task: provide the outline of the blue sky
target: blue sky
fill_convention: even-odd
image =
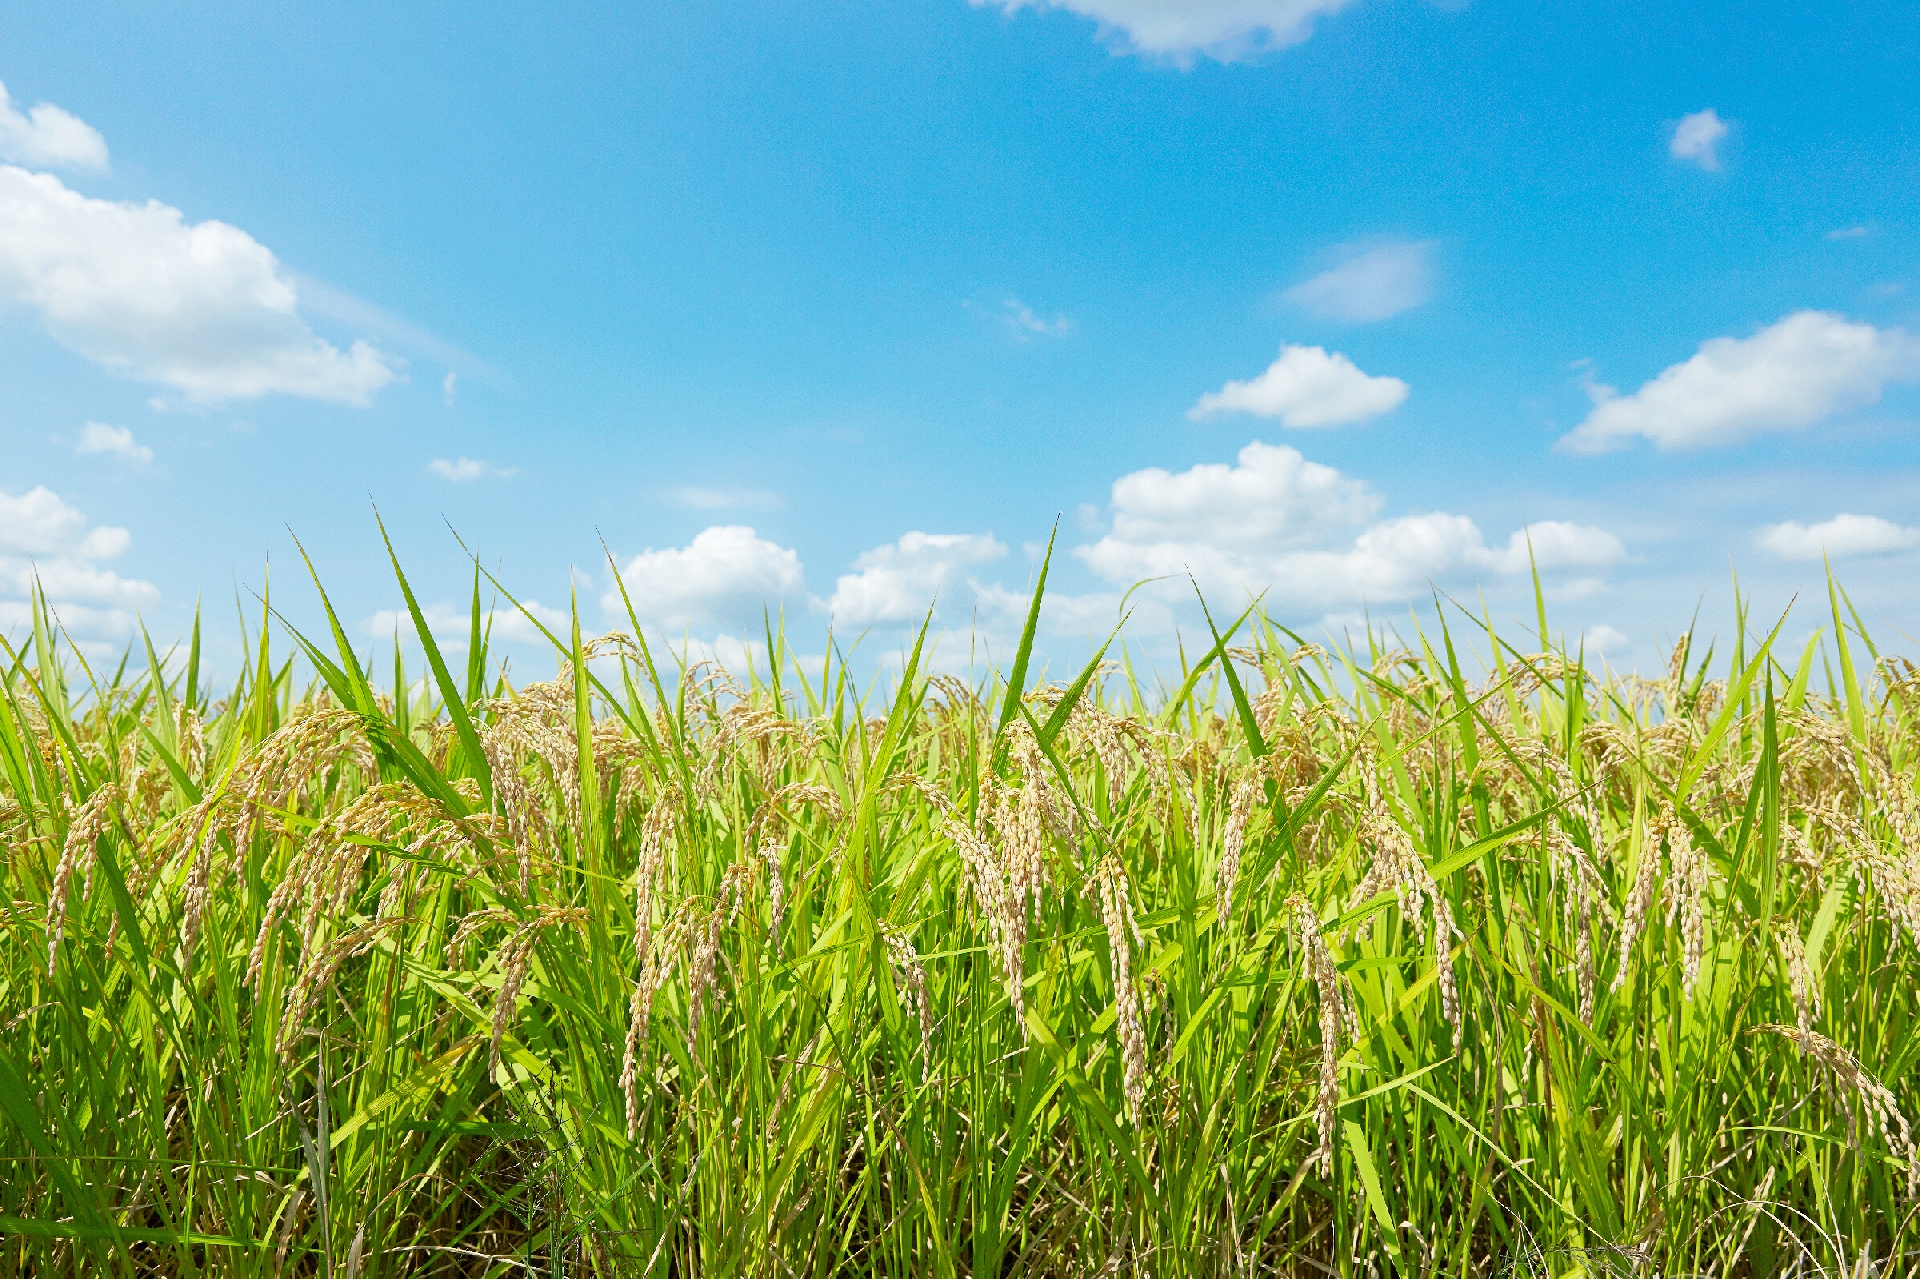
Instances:
[[[559,608],[577,590],[590,630],[610,624],[605,539],[654,632],[728,647],[773,600],[812,652],[828,622],[887,651],[937,591],[941,623],[1004,645],[1051,523],[1062,517],[1049,634],[1075,652],[1136,579],[1174,574],[1136,594],[1135,642],[1160,654],[1196,619],[1184,573],[1228,605],[1264,589],[1274,615],[1314,631],[1404,615],[1436,587],[1530,616],[1529,538],[1561,626],[1618,662],[1648,664],[1695,612],[1723,619],[1734,568],[1765,610],[1822,594],[1822,551],[1887,638],[1919,631],[1920,505],[1920,11],[1911,6],[1429,4],[1428,0],[1074,0],[1012,7],[952,0],[878,6],[692,6],[54,5],[28,0],[0,35],[0,624],[17,631],[26,581],[37,571],[78,639],[112,652],[138,618],[176,636],[202,598],[229,642],[229,601],[259,589],[264,565],[302,619],[291,529],[369,646],[396,606],[369,504],[377,503],[427,600],[463,600],[461,535],[522,595]]]

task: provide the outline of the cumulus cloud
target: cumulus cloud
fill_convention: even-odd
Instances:
[[[87,559],[116,558],[130,546],[130,535],[125,528],[91,526],[83,514],[41,485],[18,497],[0,491],[0,552],[35,557],[71,555]]]
[[[1766,433],[1803,429],[1836,414],[1876,403],[1888,383],[1920,379],[1920,342],[1898,329],[1880,329],[1827,312],[1801,311],[1790,315],[1746,338],[1719,337],[1703,342],[1694,357],[1668,368],[1632,395],[1620,396],[1609,386],[1588,385],[1596,404],[1583,422],[1559,442],[1564,451],[1596,453],[1622,447],[1639,436],[1667,450],[1734,443]]]
[[[36,581],[65,624],[77,631],[122,636],[131,632],[133,609],[159,600],[159,591],[148,581],[123,577],[100,564],[125,554],[132,541],[126,528],[91,524],[85,515],[43,485],[18,496],[0,490],[0,599],[12,596],[11,603],[0,603],[0,623],[10,628],[29,618],[27,602]]]
[[[108,167],[108,150],[102,135],[78,118],[56,106],[44,102],[23,113],[14,107],[4,84],[0,83],[0,159],[34,166],[89,171],[105,171]]]
[[[91,421],[84,426],[74,451],[80,455],[102,455],[136,469],[142,468],[153,459],[152,448],[138,443],[130,429]]]
[[[1205,464],[1176,475],[1156,468],[1125,475],[1112,486],[1113,532],[1076,552],[1098,575],[1118,585],[1152,577],[1195,578],[1205,590],[1238,596],[1265,593],[1277,607],[1318,607],[1406,599],[1433,583],[1526,572],[1531,558],[1544,571],[1618,564],[1627,553],[1617,537],[1604,530],[1551,520],[1515,531],[1502,546],[1490,546],[1471,518],[1440,512],[1375,521],[1381,501],[1364,483],[1303,458],[1296,450],[1254,442],[1241,451],[1237,465]]]
[[[0,297],[35,308],[53,339],[96,363],[137,378],[173,387],[198,401],[214,403],[281,393],[362,407],[397,376],[394,360],[359,340],[344,353],[316,335],[297,311],[296,285],[269,250],[236,227],[213,220],[189,225],[179,210],[154,200],[141,204],[86,198],[50,175],[0,164]]]
[[[50,601],[48,606],[56,623],[74,643],[75,648],[91,659],[97,661],[110,659],[133,634],[138,621],[137,615],[127,609],[98,607],[63,601]],[[0,598],[0,633],[28,632],[33,624],[33,609],[29,601]]]
[[[436,458],[430,461],[427,468],[432,474],[452,482],[461,483],[471,482],[484,478],[510,478],[518,474],[518,468],[501,468],[485,461],[463,455],[455,459]]]
[[[1041,10],[1059,8],[1097,21],[1101,35],[1117,53],[1133,52],[1166,58],[1187,66],[1198,53],[1226,63],[1305,41],[1310,36],[1314,17],[1341,11],[1349,0],[971,0],[976,7],[994,3],[1010,14],[1030,6]]]
[[[1038,629],[1041,635],[1100,640],[1125,617],[1129,632],[1135,636],[1152,635],[1170,636],[1177,631],[1178,617],[1164,599],[1118,590],[1097,590],[1082,594],[1073,594],[1050,583],[1044,599]],[[976,633],[991,644],[1008,645],[999,652],[1010,653],[1024,626],[1031,602],[1031,585],[1014,590],[993,582],[972,582],[975,614],[982,624]],[[1183,585],[1175,602],[1184,607],[1192,598]]]
[[[1892,553],[1920,545],[1920,529],[1901,526],[1879,517],[1842,513],[1826,521],[1810,525],[1789,521],[1767,526],[1759,531],[1755,540],[1761,547],[1784,559],[1800,561],[1817,561],[1823,558],[1836,559]]]
[[[1582,633],[1582,646],[1588,650],[1604,654],[1616,651],[1626,646],[1629,642],[1629,637],[1617,628],[1604,624],[1598,624],[1589,628]]]
[[[1485,562],[1501,573],[1522,573],[1535,566],[1545,570],[1552,569],[1605,567],[1626,559],[1625,547],[1614,534],[1596,528],[1552,520],[1533,523],[1512,533],[1505,548],[1489,552]]]
[[[727,633],[716,634],[710,639],[695,638],[682,633],[655,632],[649,634],[648,644],[657,659],[664,656],[686,668],[705,663],[716,664],[728,671],[741,675],[757,666],[765,668],[766,644]],[[803,656],[797,659],[802,666],[818,669],[824,659],[823,655]]]
[[[1237,464],[1203,463],[1177,475],[1153,467],[1123,476],[1112,485],[1113,520],[1109,540],[1130,545],[1190,541],[1232,548],[1305,545],[1330,527],[1360,526],[1378,512],[1381,500],[1364,484],[1326,465],[1310,462],[1295,449],[1252,442],[1240,451]]]
[[[1380,321],[1425,303],[1431,294],[1431,262],[1432,241],[1390,243],[1368,248],[1357,244],[1341,250],[1344,260],[1330,269],[1286,291],[1285,298],[1322,317],[1356,323]]]
[[[1195,420],[1238,411],[1277,419],[1290,428],[1327,427],[1361,422],[1393,410],[1406,400],[1410,386],[1399,378],[1367,375],[1341,353],[1328,353],[1323,347],[1288,345],[1265,371],[1249,381],[1228,381],[1220,391],[1204,394],[1186,415]]]
[[[805,574],[797,552],[760,538],[750,526],[713,526],[696,535],[686,548],[649,549],[631,559],[620,573],[640,621],[670,632],[730,625],[739,630],[757,626],[764,608],[778,608],[786,598],[802,596]],[[602,606],[612,616],[624,617],[625,607],[617,588],[603,595]]]
[[[1710,171],[1720,169],[1716,147],[1728,134],[1728,124],[1720,119],[1714,109],[1709,108],[1685,116],[1675,125],[1670,140],[1670,156],[1697,164],[1702,168]]]
[[[907,533],[896,542],[863,553],[853,564],[854,572],[838,577],[833,595],[824,603],[837,625],[860,627],[886,622],[917,620],[958,571],[1005,556],[1007,548],[990,534],[929,534],[916,531]]]

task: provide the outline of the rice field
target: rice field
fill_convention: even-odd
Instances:
[[[519,683],[492,658],[479,573],[465,642],[438,644],[401,576],[427,666],[374,668],[337,620],[309,635],[259,610],[238,680],[210,688],[198,638],[89,666],[47,614],[0,652],[0,835],[8,876],[0,967],[0,1267],[17,1274],[626,1276],[1895,1275],[1920,1257],[1916,998],[1920,933],[1920,671],[1877,647],[1837,586],[1821,618],[1726,618],[1651,679],[1616,673],[1553,640],[1547,616],[1506,624],[1449,603],[1438,620],[1334,647],[1248,612],[1214,618],[1177,667],[1137,667],[1123,631],[1064,673],[1031,660],[1045,569],[1021,645],[1004,667],[932,674],[926,635],[879,688],[857,681],[839,653],[802,663],[774,626],[751,669],[684,668],[625,634],[555,633],[555,678]]]

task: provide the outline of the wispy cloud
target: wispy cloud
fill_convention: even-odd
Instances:
[[[1013,340],[1022,343],[1037,338],[1059,338],[1071,334],[1074,326],[1071,320],[1057,311],[1050,320],[1018,297],[1008,296],[996,305],[978,298],[965,299],[962,303],[963,308],[984,322],[1000,324]]]
[[[1048,320],[1035,313],[1027,304],[1016,298],[1009,298],[1005,301],[1003,318],[1011,330],[1018,336],[1064,336],[1072,332],[1072,323],[1064,315],[1056,313],[1052,320]]]
[[[1335,255],[1343,259],[1335,266],[1286,291],[1285,298],[1319,316],[1354,323],[1376,322],[1424,304],[1431,296],[1432,274],[1431,256],[1435,241],[1395,241],[1368,247],[1362,242],[1342,247]]]
[[[443,367],[493,381],[503,380],[504,375],[485,361],[444,338],[415,323],[317,277],[291,270],[286,273],[297,289],[303,310],[378,340],[389,347]]]
[[[1864,225],[1841,228],[1828,231],[1825,238],[1830,241],[1836,241],[1863,238],[1869,234],[1869,229]]]
[[[455,404],[457,392],[457,372],[448,370],[443,379],[442,384],[443,401],[446,406],[451,407]]]
[[[779,494],[764,490],[736,487],[684,486],[669,491],[669,496],[681,506],[697,510],[750,509],[771,509],[783,504]]]
[[[441,478],[458,483],[472,482],[484,478],[511,478],[519,473],[519,468],[501,468],[482,460],[462,455],[456,459],[434,458],[428,465],[428,470]]]

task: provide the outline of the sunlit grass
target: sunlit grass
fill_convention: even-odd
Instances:
[[[1920,844],[1914,667],[1879,653],[1837,589],[1824,631],[1791,654],[1737,618],[1717,653],[1682,643],[1663,679],[1612,676],[1573,653],[1458,611],[1402,649],[1321,650],[1250,611],[1163,683],[1135,672],[1117,639],[1065,683],[1041,683],[1028,631],[1012,666],[974,681],[928,675],[916,647],[887,698],[862,694],[838,659],[803,668],[775,631],[752,671],[663,667],[636,638],[556,635],[557,679],[514,689],[490,662],[476,576],[471,636],[443,654],[407,593],[430,669],[373,671],[344,637],[299,637],[263,614],[255,658],[229,690],[205,688],[196,638],[169,656],[142,644],[115,671],[89,669],[46,618],[5,652],[0,824],[9,880],[0,976],[0,1265],[30,1273],[767,1275],[1736,1274],[1897,1272],[1913,1264]]]

